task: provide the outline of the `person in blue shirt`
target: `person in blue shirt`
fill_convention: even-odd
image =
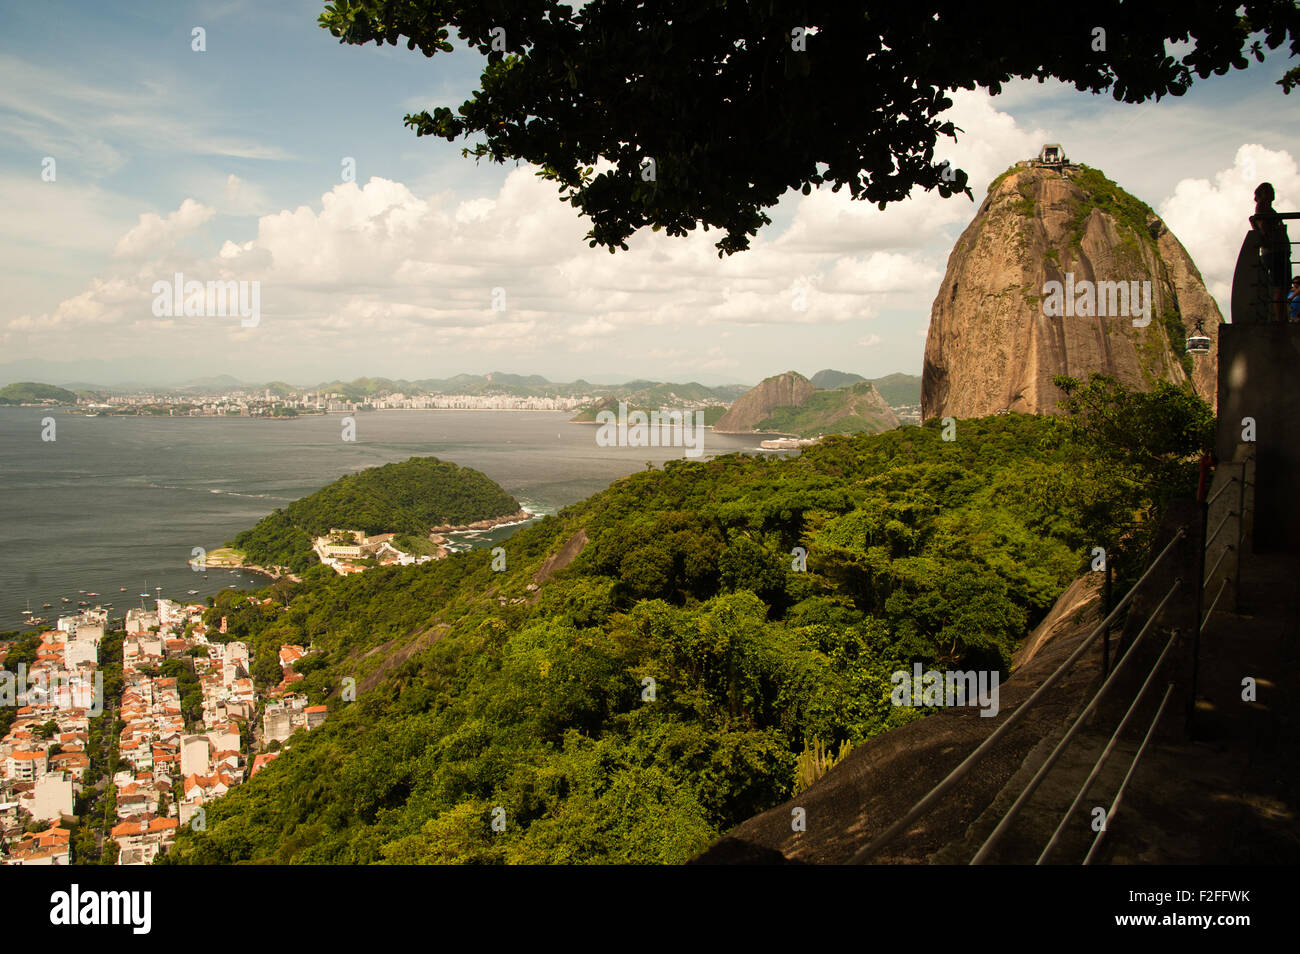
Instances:
[[[1295,322],[1300,321],[1300,275],[1292,279],[1292,287],[1288,297],[1290,309],[1290,321]]]

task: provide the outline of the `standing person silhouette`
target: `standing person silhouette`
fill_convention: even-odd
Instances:
[[[1294,287],[1291,280],[1290,247],[1289,236],[1285,225],[1272,206],[1276,193],[1271,183],[1264,182],[1257,187],[1254,194],[1256,205],[1255,215],[1251,217],[1252,226],[1260,233],[1259,255],[1268,286],[1267,296],[1271,309],[1272,320],[1284,323],[1288,320],[1288,286]]]

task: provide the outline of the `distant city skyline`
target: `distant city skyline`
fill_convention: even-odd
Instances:
[[[957,91],[950,117],[963,132],[940,153],[969,174],[975,201],[920,193],[883,211],[826,190],[786,194],[749,250],[719,261],[711,234],[638,234],[616,255],[586,246],[587,223],[529,168],[467,162],[456,144],[416,136],[401,124],[405,112],[462,101],[477,84],[480,59],[462,50],[428,59],[403,47],[344,47],[315,24],[322,4],[306,0],[270,6],[145,2],[122,10],[59,1],[10,9],[0,46],[0,201],[7,212],[0,224],[0,379],[50,380],[39,362],[66,363],[64,381],[165,383],[225,373],[248,381],[314,381],[372,376],[413,379],[495,370],[569,380],[752,383],[783,371],[834,368],[873,378],[896,372],[919,374],[930,309],[954,242],[974,216],[993,176],[1056,141],[1072,160],[1096,166],[1159,213],[1188,249],[1225,315],[1231,271],[1259,180],[1275,183],[1278,209],[1300,208],[1300,132],[1277,117],[1294,102],[1276,87],[1287,57],[1273,54],[1247,70],[1196,82],[1188,95],[1140,105],[1121,104],[1055,83],[1011,82],[1000,96]],[[205,282],[258,283],[259,320],[155,313],[155,285],[181,274]],[[195,24],[206,30],[206,50],[190,48]]]
[[[132,385],[165,389],[171,389],[210,383],[223,378],[234,379],[240,386],[260,387],[275,381],[308,389],[334,381],[353,381],[361,378],[414,381],[451,378],[458,375],[485,376],[489,374],[540,375],[553,384],[567,384],[582,380],[594,385],[619,385],[638,380],[653,380],[669,383],[688,383],[692,381],[708,386],[753,385],[762,379],[747,380],[727,375],[707,374],[688,379],[648,378],[644,375],[611,373],[607,371],[560,378],[528,368],[514,369],[495,367],[485,370],[457,370],[444,374],[403,375],[362,371],[345,376],[320,374],[296,378],[282,374],[251,378],[237,373],[218,369],[204,374],[186,374],[183,369],[169,368],[153,371],[146,355],[119,363],[101,362],[48,362],[37,358],[0,364],[0,386],[27,381],[57,385],[118,387]],[[767,377],[793,369],[809,377],[823,368],[807,369],[782,367],[761,376]],[[854,374],[852,369],[834,368]]]

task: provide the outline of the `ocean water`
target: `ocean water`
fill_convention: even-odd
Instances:
[[[76,610],[77,600],[112,605],[115,615],[141,603],[140,593],[195,600],[226,587],[257,588],[267,579],[245,571],[212,568],[200,573],[187,566],[195,547],[213,550],[266,515],[350,472],[415,456],[435,456],[483,471],[534,513],[548,514],[601,490],[616,478],[683,455],[682,448],[605,448],[595,444],[595,425],[568,424],[568,412],[448,410],[380,411],[356,414],[356,442],[342,441],[342,415],[320,415],[280,421],[232,418],[91,418],[64,410],[0,407],[0,631],[22,628],[24,608],[45,619]],[[757,451],[758,438],[704,432],[705,457],[736,451]],[[460,537],[460,545],[489,545],[513,532],[512,527]],[[55,441],[42,440],[42,418],[55,418]]]

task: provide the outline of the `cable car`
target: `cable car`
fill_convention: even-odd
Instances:
[[[1186,338],[1186,353],[1197,355],[1211,353],[1211,340],[1204,332],[1202,320],[1197,318],[1195,332]]]

